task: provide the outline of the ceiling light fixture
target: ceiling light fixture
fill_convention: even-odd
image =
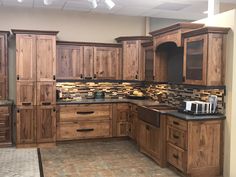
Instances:
[[[48,5],[52,4],[53,0],[44,0],[44,5]]]
[[[93,8],[96,8],[97,6],[97,0],[87,0],[92,3]]]
[[[109,9],[112,9],[115,5],[115,3],[111,0],[105,0],[105,2]]]
[[[24,1],[22,0],[16,0],[20,3],[22,3]]]

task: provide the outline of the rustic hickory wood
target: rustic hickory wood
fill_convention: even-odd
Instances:
[[[139,119],[138,122],[138,144],[140,148],[140,151],[144,153],[150,157],[157,163],[162,167],[165,167],[166,165],[166,141],[165,143],[166,135],[166,115],[161,115],[160,119],[160,127],[156,127]]]
[[[42,82],[37,82],[37,105],[43,105],[41,106],[51,105],[55,105],[56,103],[56,82],[54,81],[46,81]]]
[[[213,86],[224,85],[225,75],[224,77],[225,67],[225,42],[226,36],[230,28],[208,27],[203,28],[183,33],[184,43],[184,65],[183,67],[184,71],[184,75],[183,75],[185,79],[184,83],[188,84]],[[200,49],[196,50],[191,50],[194,43],[202,43]]]
[[[186,176],[197,177],[201,176],[204,177],[213,177],[222,175],[222,163],[223,142],[222,144],[223,138],[222,134],[223,132],[223,120],[215,120],[193,121],[186,121],[185,126],[182,119],[180,124],[173,124],[173,122],[179,122],[178,118],[172,116],[168,116],[167,129],[167,141],[168,145],[167,150],[167,161],[173,166],[180,171]],[[179,134],[176,132],[180,132]]]
[[[16,100],[16,105],[21,106],[25,106],[36,105],[36,82],[32,81],[17,81],[16,86],[17,95]]]
[[[11,146],[12,144],[12,119],[11,106],[0,106],[0,147],[4,147]]]
[[[7,31],[0,31],[0,100],[4,100],[8,99],[8,38],[9,32]]]
[[[123,76],[123,80],[144,80],[144,73],[143,75],[144,69],[144,61],[142,56],[141,45],[142,42],[151,41],[151,37],[147,36],[132,36],[128,37],[122,37],[116,38],[117,43],[118,42],[121,42],[123,45],[123,59],[122,66]]]
[[[57,141],[69,140],[78,139],[103,138],[112,136],[112,105],[110,104],[82,104],[78,105],[62,105],[58,106],[57,123]]]

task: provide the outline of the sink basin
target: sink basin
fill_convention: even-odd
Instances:
[[[154,126],[159,127],[160,127],[160,117],[161,113],[165,110],[174,110],[176,109],[172,107],[167,105],[160,104],[158,105],[149,105],[139,106],[137,110],[138,112],[139,119],[143,120],[143,121],[148,123]]]

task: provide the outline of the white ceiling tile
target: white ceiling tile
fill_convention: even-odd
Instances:
[[[37,8],[47,8],[58,9],[62,9],[67,1],[68,0],[57,0],[51,1],[53,2],[49,5],[45,5],[43,2],[43,0],[34,0],[34,7]]]
[[[139,8],[127,7],[123,7],[121,8],[117,11],[114,12],[114,14],[125,15],[139,16],[143,14],[145,12],[151,9],[147,8]]]
[[[86,11],[90,11],[92,10],[92,6],[91,3],[86,0],[75,1],[75,0],[73,1],[68,1],[65,5],[63,9],[66,10],[71,10]]]

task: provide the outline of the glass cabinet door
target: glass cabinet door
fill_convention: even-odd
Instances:
[[[199,84],[203,85],[204,84],[206,79],[205,80],[206,75],[205,73],[206,69],[207,51],[207,47],[206,42],[207,36],[203,35],[201,36],[186,38],[184,43],[185,43],[184,47],[185,51],[184,62],[184,67],[185,81],[183,82],[190,84]]]

